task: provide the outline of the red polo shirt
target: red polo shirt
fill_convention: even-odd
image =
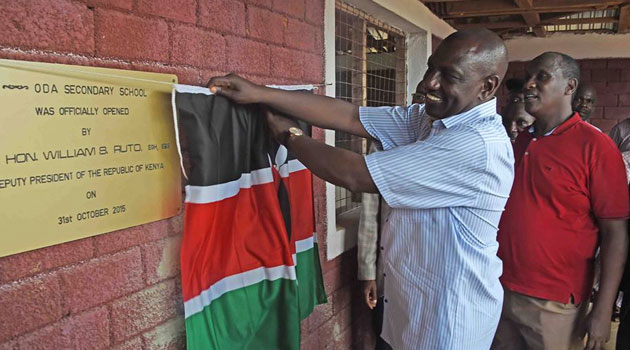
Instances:
[[[598,230],[596,219],[614,219],[627,218],[630,210],[624,163],[620,153],[610,138],[592,126],[582,121],[576,113],[547,136],[536,138],[529,132],[520,133],[514,145],[515,159],[515,177],[510,196],[500,222],[498,234],[499,249],[497,254],[503,261],[504,272],[501,281],[504,287],[512,291],[534,297],[566,303],[570,302],[572,294],[576,303],[588,299],[592,287],[594,254],[598,245]]]

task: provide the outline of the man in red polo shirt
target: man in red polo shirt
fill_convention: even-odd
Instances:
[[[578,114],[572,112],[571,99],[578,85],[580,67],[570,56],[549,52],[536,57],[528,66],[525,87],[525,109],[537,119],[529,132],[520,133],[514,145],[515,159],[515,178],[512,190],[499,226],[499,257],[503,260],[504,271],[501,281],[505,290],[503,311],[492,349],[545,349],[562,350],[584,348],[583,341],[584,331],[589,335],[586,349],[598,349],[609,339],[611,314],[628,249],[627,219],[630,209],[624,166],[621,155],[610,138],[582,120]],[[593,265],[595,250],[601,246],[601,284],[591,312],[587,316],[590,293],[593,281]]]

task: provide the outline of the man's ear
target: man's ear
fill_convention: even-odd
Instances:
[[[567,85],[565,89],[565,95],[573,95],[576,91],[579,84],[577,79],[575,78],[571,78],[567,81]]]
[[[493,96],[494,96],[498,88],[500,83],[500,79],[498,75],[490,75],[485,78],[480,92],[478,98],[483,101],[487,100]]]

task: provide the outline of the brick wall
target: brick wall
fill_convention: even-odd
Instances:
[[[630,58],[610,58],[608,59],[590,59],[578,60],[581,68],[581,81],[591,83],[597,90],[598,95],[597,106],[592,116],[592,123],[607,133],[616,124],[623,119],[630,118]],[[525,72],[526,62],[512,62],[509,66],[506,79],[514,77],[524,78]],[[505,104],[507,92],[504,85],[497,95],[499,99],[499,105],[501,106]]]
[[[203,85],[213,75],[236,72],[259,83],[292,84],[323,84],[323,0],[6,0],[0,2],[0,58],[138,70],[176,74],[182,84]],[[183,349],[185,345],[179,270],[179,250],[183,228],[181,215],[175,218],[11,256],[0,259],[0,350],[51,349]],[[373,343],[374,337],[369,330],[371,319],[366,307],[360,301],[356,280],[356,251],[349,252],[330,262],[325,260],[326,221],[325,186],[323,181],[315,179],[315,209],[325,282],[330,302],[316,308],[315,313],[302,324],[303,349],[337,348],[341,349],[360,348]],[[315,130],[314,136],[323,140],[323,131]]]

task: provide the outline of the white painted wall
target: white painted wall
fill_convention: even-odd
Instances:
[[[505,41],[508,51],[509,61],[528,61],[542,53],[548,51],[555,51],[567,54],[576,59],[615,58],[625,58],[630,57],[630,34],[579,34],[557,33],[544,38],[536,38],[532,37],[511,39]]]
[[[325,70],[326,96],[335,97],[335,87],[336,83],[335,70],[335,0],[325,0],[324,27]],[[336,222],[335,191],[335,185],[326,181],[326,200],[327,234],[326,242],[320,242],[320,247],[326,246],[327,258],[330,260],[344,252],[345,242],[344,232],[338,232]],[[325,141],[327,145],[335,146],[335,130],[325,130]]]
[[[432,51],[431,45],[432,45],[431,35],[427,32],[423,32],[417,33],[408,34],[406,39],[407,51],[406,62],[407,74],[407,100],[409,104],[412,99],[412,95],[415,91],[418,83],[422,80],[423,76],[427,69],[427,61]]]

